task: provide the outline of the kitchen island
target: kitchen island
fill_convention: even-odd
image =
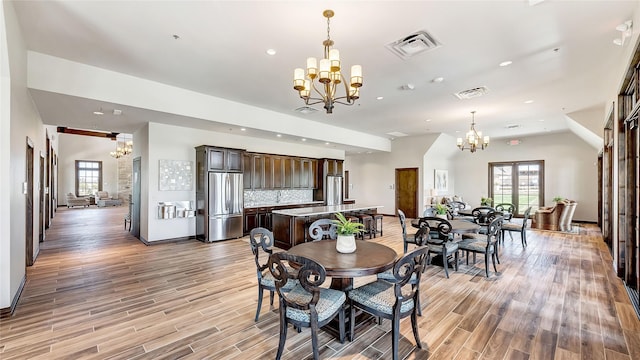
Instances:
[[[272,222],[275,246],[286,250],[298,244],[305,242],[308,227],[314,220],[325,218],[333,218],[333,214],[337,212],[347,213],[361,211],[376,212],[378,208],[383,207],[378,205],[368,205],[342,204],[344,205],[317,206],[301,208],[283,209],[272,211]]]

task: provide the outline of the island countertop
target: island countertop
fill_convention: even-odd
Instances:
[[[376,209],[384,206],[378,205],[367,205],[345,204],[340,205],[324,206],[319,206],[300,208],[287,209],[277,210],[273,210],[271,214],[275,214],[294,217],[303,217],[312,216],[335,213],[336,212],[355,211],[371,209]]]

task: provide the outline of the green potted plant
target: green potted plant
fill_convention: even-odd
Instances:
[[[442,204],[437,204],[434,206],[434,210],[436,215],[434,216],[446,219],[446,217],[448,209],[446,205]]]
[[[337,219],[331,220],[336,227],[336,231],[338,235],[336,243],[336,250],[341,253],[353,253],[356,249],[355,236],[363,231],[364,225],[358,222],[353,222],[345,217],[342,213],[338,212],[334,214]]]
[[[564,198],[559,196],[555,196],[553,199],[553,202],[557,203],[563,201],[564,199]]]
[[[481,203],[480,201],[481,206],[491,206],[493,201],[492,198],[488,197],[481,197]]]

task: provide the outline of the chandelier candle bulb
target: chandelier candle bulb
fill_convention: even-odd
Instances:
[[[299,95],[300,93],[300,97],[304,98],[308,98],[310,95],[310,86],[311,88],[310,81],[308,80],[304,80],[304,89],[300,90]]]
[[[317,76],[318,70],[318,66],[317,59],[313,57],[309,57],[307,60],[307,73],[309,77],[309,78],[313,79]]]
[[[359,65],[353,65],[351,68],[351,86],[356,87],[361,87],[362,85],[362,67]]]
[[[335,49],[331,49],[329,52],[329,58],[332,72],[336,72],[340,71],[340,67],[339,50]]]
[[[299,91],[304,90],[304,81],[305,83],[304,76],[304,70],[300,68],[296,68],[294,71],[294,89]]]
[[[330,72],[330,60],[328,59],[321,59],[320,61],[319,74],[319,81],[322,83],[326,84],[330,82],[331,81]]]

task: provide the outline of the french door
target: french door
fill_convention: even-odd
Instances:
[[[532,207],[532,211],[538,209],[544,200],[544,160],[537,160],[535,161],[505,162],[493,163],[489,163],[489,195],[493,200],[494,206],[501,203],[512,203],[515,207],[515,215],[523,215],[528,207]]]

